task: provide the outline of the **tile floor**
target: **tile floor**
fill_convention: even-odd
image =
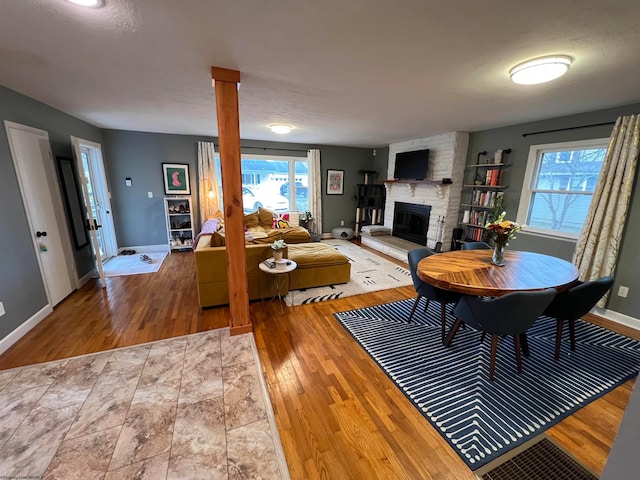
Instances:
[[[289,479],[252,335],[229,336],[227,328],[142,345],[9,370],[0,371],[0,478],[91,479],[260,479]]]

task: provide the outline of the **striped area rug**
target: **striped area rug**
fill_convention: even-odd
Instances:
[[[562,355],[558,362],[553,361],[556,321],[542,316],[528,332],[530,357],[523,359],[523,374],[517,374],[512,338],[500,338],[494,383],[488,380],[490,340],[480,343],[480,333],[468,327],[459,330],[450,348],[444,349],[440,338],[439,305],[432,301],[426,313],[422,301],[411,324],[406,323],[414,299],[333,314],[407,397],[442,435],[470,468],[474,470],[537,435],[634,376],[640,371],[640,342],[583,321],[576,322],[576,352],[569,351],[568,338],[562,344]],[[449,313],[449,327],[455,319]]]

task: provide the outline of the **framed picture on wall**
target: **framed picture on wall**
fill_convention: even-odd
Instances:
[[[327,195],[343,195],[344,177],[344,170],[327,170],[327,182],[326,191]]]
[[[189,164],[178,164],[162,163],[164,186],[165,195],[190,195],[189,168]]]

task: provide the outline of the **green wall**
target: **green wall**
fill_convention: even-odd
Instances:
[[[7,314],[0,318],[0,340],[35,314],[47,304],[46,294],[33,246],[32,239],[4,126],[3,122],[0,129],[0,300],[4,305]],[[72,156],[70,135],[101,143],[102,137],[100,129],[42,103],[0,86],[0,120],[7,120],[43,130],[48,132],[53,156]],[[81,278],[93,268],[92,250],[88,246],[80,250],[73,250],[78,274]]]
[[[103,130],[106,166],[110,180],[114,218],[119,246],[161,245],[167,242],[163,203],[162,199],[164,195],[161,171],[161,163],[186,163],[190,165],[191,186],[192,194],[196,195],[197,179],[197,141],[212,141],[217,144],[217,138],[111,130]],[[318,148],[321,152],[323,203],[323,232],[329,232],[344,220],[346,226],[353,225],[355,218],[355,205],[353,197],[356,192],[355,184],[363,182],[363,177],[358,170],[371,169],[373,158],[371,149],[277,142],[242,140],[242,153],[306,157],[307,149]],[[345,170],[344,195],[326,195],[326,173],[328,169]],[[132,177],[132,187],[125,187],[125,177]],[[148,192],[153,192],[153,199],[148,199]]]
[[[518,125],[476,132],[471,132],[470,137],[467,164],[475,164],[478,152],[485,150],[491,153],[498,149],[512,148],[512,153],[504,158],[512,166],[504,169],[504,184],[510,186],[505,192],[505,207],[509,218],[515,218],[518,207],[529,151],[531,145],[609,137],[613,124],[586,128],[582,128],[530,135],[523,135],[537,132],[613,122],[620,116],[640,113],[640,103],[615,108]],[[640,196],[637,192],[637,179],[640,174],[640,167],[636,172],[636,185],[615,275],[616,279],[606,308],[635,318],[640,319],[640,259],[635,249],[640,242]],[[529,234],[520,232],[510,244],[510,248],[539,252],[571,260],[575,246],[575,242]],[[616,294],[620,285],[628,286],[630,290],[627,298],[620,297]]]

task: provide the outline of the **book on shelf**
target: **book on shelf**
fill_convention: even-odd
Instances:
[[[489,180],[488,185],[493,186],[497,186],[499,185],[500,175],[500,170],[498,169],[492,169],[494,170],[490,170],[490,176]]]

